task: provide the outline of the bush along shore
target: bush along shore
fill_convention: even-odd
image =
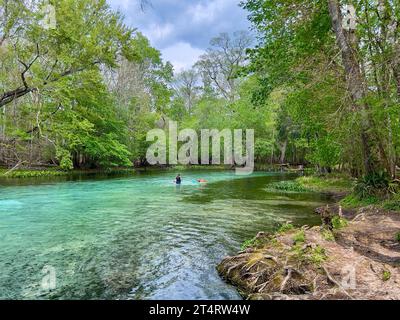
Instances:
[[[307,226],[296,227],[289,223],[285,224],[276,232],[272,234],[261,232],[254,238],[245,242],[240,252],[236,256],[227,257],[218,265],[217,270],[223,278],[237,287],[245,299],[276,299],[307,300],[332,299],[400,299],[400,213],[389,209],[396,209],[397,193],[392,194],[390,190],[376,192],[371,189],[364,195],[360,194],[362,181],[352,181],[343,176],[303,177],[291,182],[283,182],[272,185],[268,189],[280,192],[284,191],[297,192],[328,192],[340,195],[338,203],[322,207],[315,210],[321,217],[321,226],[311,228]],[[365,206],[371,202],[370,198],[375,199],[374,204]]]
[[[177,165],[173,166],[148,166],[126,167],[88,169],[63,170],[63,169],[57,166],[51,167],[5,168],[0,168],[0,178],[30,178],[51,177],[60,176],[81,175],[97,173],[112,174],[127,174],[142,171],[146,171],[169,170],[179,172],[179,171],[196,170],[234,170],[233,165]],[[278,165],[273,165],[269,166],[256,164],[255,171],[282,172],[297,172],[296,169],[288,168],[284,168],[284,170]]]
[[[102,169],[74,170],[62,170],[58,168],[36,168],[11,170],[9,169],[0,169],[0,179],[12,179],[35,178],[45,178],[58,177],[79,175],[100,174],[109,174],[113,175],[118,174],[131,174],[135,172],[135,169],[123,168]]]

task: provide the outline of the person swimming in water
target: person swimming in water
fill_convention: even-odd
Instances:
[[[197,179],[197,182],[202,183],[207,183],[207,181],[203,179]]]
[[[182,175],[178,174],[175,179],[175,183],[178,185],[180,185],[182,181],[181,176]]]

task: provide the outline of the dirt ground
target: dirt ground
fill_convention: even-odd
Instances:
[[[250,299],[292,299],[301,300],[330,299],[372,299],[377,300],[400,299],[400,243],[397,238],[400,231],[400,213],[384,211],[373,207],[344,212],[336,205],[317,210],[325,224],[321,227],[294,229],[272,235],[260,232],[254,240],[255,246],[241,252],[235,256],[225,258],[217,268],[222,277],[236,286],[244,297]],[[329,219],[336,215],[340,215],[350,221],[346,227],[331,230]]]

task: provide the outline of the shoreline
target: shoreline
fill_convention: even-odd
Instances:
[[[237,288],[244,299],[257,300],[327,300],[400,299],[400,212],[387,210],[379,206],[363,206],[352,208],[344,208],[341,204],[346,196],[352,194],[348,191],[324,190],[336,199],[337,203],[314,209],[315,213],[321,216],[321,225],[313,228],[306,226],[296,227],[290,224],[283,225],[276,233],[259,232],[256,237],[249,241],[250,245],[245,249],[232,256],[224,258],[217,267],[217,271],[223,279]]]
[[[76,169],[68,171],[62,170],[57,167],[35,167],[14,169],[10,168],[0,167],[0,179],[18,179],[29,178],[52,177],[57,177],[79,175],[102,174],[127,174],[141,172],[164,171],[177,171],[200,170],[222,170],[231,171],[235,169],[228,165],[194,165],[186,166],[178,165],[176,166],[163,166],[121,167],[106,169],[99,168],[95,169]],[[280,165],[272,165],[268,166],[262,165],[256,165],[254,172],[275,172],[296,173],[299,171],[291,167],[284,170],[280,170]]]

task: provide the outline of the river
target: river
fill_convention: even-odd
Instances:
[[[237,291],[218,276],[215,267],[226,256],[237,252],[244,241],[253,237],[260,231],[273,231],[281,224],[289,220],[299,225],[317,225],[320,220],[313,212],[314,208],[328,201],[326,197],[318,194],[272,193],[267,191],[267,186],[270,182],[295,178],[284,174],[258,173],[246,177],[236,176],[234,172],[205,170],[201,171],[183,171],[183,186],[177,187],[172,182],[176,173],[172,171],[142,173],[131,176],[109,178],[99,177],[72,179],[59,178],[50,180],[0,181],[0,299],[241,299]],[[198,185],[196,178],[208,179],[208,184]]]

